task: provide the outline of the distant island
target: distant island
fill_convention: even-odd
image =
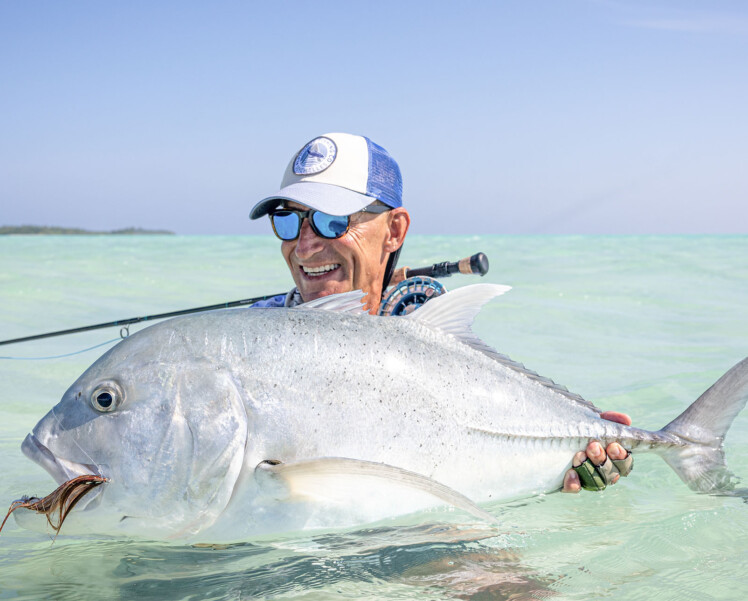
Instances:
[[[0,226],[0,235],[174,235],[174,232],[163,230],[150,230],[132,227],[109,231],[94,231],[76,228],[67,228],[51,226],[42,226],[25,225],[21,226]]]

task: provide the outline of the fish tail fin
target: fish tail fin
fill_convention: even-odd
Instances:
[[[665,449],[662,454],[665,461],[691,489],[702,492],[741,496],[745,497],[746,489],[736,490],[737,478],[727,469],[723,448],[723,440],[734,419],[748,402],[748,357],[729,370],[680,415],[661,430],[661,434],[674,436],[689,444],[672,446]]]

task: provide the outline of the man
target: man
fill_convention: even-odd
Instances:
[[[307,143],[290,161],[278,192],[256,204],[249,215],[252,220],[268,215],[275,233],[282,241],[281,250],[296,285],[289,293],[252,305],[258,307],[293,306],[332,294],[360,290],[366,292],[370,312],[374,315],[392,277],[397,258],[410,224],[409,214],[402,204],[402,179],[399,167],[386,150],[365,137],[342,133],[332,133],[318,137]],[[573,457],[573,468],[565,475],[563,491],[578,492],[581,487],[600,490],[617,481],[620,473],[627,476],[631,468],[632,457],[619,443],[612,443],[605,449],[595,440]],[[630,425],[630,417],[616,412],[604,412],[603,418]]]
[[[410,224],[409,214],[402,206],[402,181],[398,165],[385,150],[364,137],[347,134],[327,134],[311,141],[294,156],[287,168],[279,192],[259,202],[252,210],[250,218],[254,220],[269,213],[274,232],[282,241],[281,249],[296,286],[283,300],[282,305],[291,306],[331,294],[360,289],[370,294],[373,313],[385,287],[385,276],[391,276],[395,261]],[[255,306],[278,306],[281,300],[277,297]],[[299,212],[308,210],[321,212],[303,215]]]

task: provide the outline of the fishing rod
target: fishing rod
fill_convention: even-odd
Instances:
[[[125,327],[133,324],[195,313],[249,305],[286,293],[278,293],[217,304],[150,315],[129,318],[30,336],[0,341],[0,345],[12,344],[112,327]],[[427,267],[412,269],[406,267],[398,270],[403,279],[416,276],[443,277],[448,277],[455,273],[474,274],[482,276],[488,271],[488,260],[485,254],[481,252],[453,263],[447,262],[438,263]]]
[[[434,278],[449,277],[455,273],[484,275],[488,272],[489,264],[487,256],[480,251],[479,253],[452,263],[448,262],[437,263],[429,267],[411,269],[405,266],[403,279],[418,276],[426,276]]]

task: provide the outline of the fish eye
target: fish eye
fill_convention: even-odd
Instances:
[[[110,412],[115,410],[121,403],[123,399],[123,394],[120,387],[114,382],[106,382],[98,386],[93,392],[91,398],[91,402],[94,409],[100,412]]]

